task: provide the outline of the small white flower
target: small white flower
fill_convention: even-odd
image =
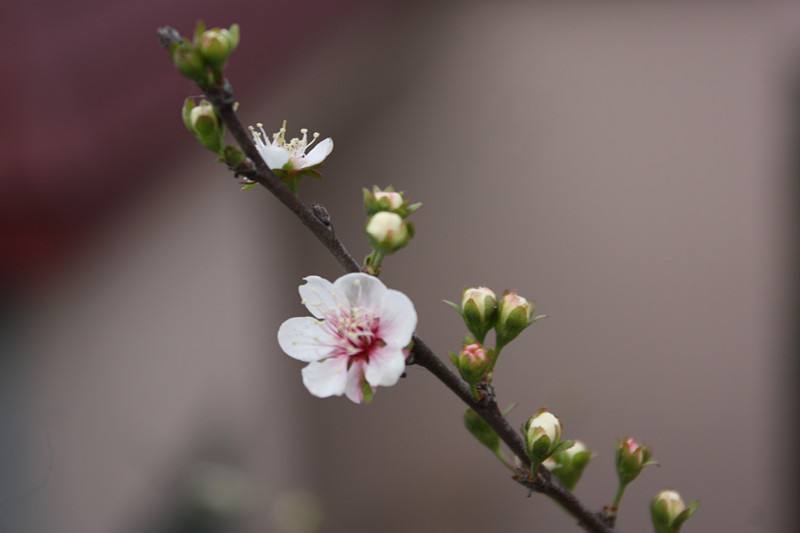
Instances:
[[[327,138],[319,142],[310,152],[305,153],[321,134],[314,132],[311,141],[308,141],[308,130],[304,128],[300,130],[301,137],[292,139],[287,142],[285,138],[286,132],[286,121],[284,120],[280,130],[272,135],[272,141],[260,122],[256,125],[258,129],[250,127],[254,142],[262,158],[270,169],[277,170],[297,171],[319,165],[326,159],[333,149],[333,142],[331,138]]]
[[[278,341],[284,352],[291,357],[309,363],[302,371],[303,383],[311,394],[320,397],[344,395],[358,404],[364,399],[365,389],[396,384],[405,369],[406,354],[403,349],[410,343],[417,321],[416,311],[410,299],[400,291],[389,289],[377,278],[363,273],[353,273],[342,276],[333,283],[318,276],[309,276],[299,288],[302,301],[314,317],[295,317],[284,322],[278,330]]]

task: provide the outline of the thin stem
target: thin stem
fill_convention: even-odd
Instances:
[[[256,182],[268,189],[276,198],[295,214],[329,251],[347,272],[359,272],[362,268],[336,235],[328,213],[322,206],[315,205],[310,209],[274,174],[264,162],[250,136],[242,125],[235,111],[233,91],[226,79],[220,86],[203,88],[205,95],[214,106],[225,125],[255,167],[244,165],[247,178]],[[494,430],[524,468],[529,468],[530,464],[521,435],[511,426],[501,412],[493,394],[484,396],[479,400],[473,397],[468,385],[447,367],[420,338],[414,335],[411,356],[413,362],[429,371],[467,405],[477,412]],[[602,517],[585,507],[573,494],[552,478],[547,470],[541,469],[537,476],[523,475],[518,471],[514,478],[529,489],[544,494],[558,503],[572,516],[577,519],[580,526],[591,533],[613,533],[613,529],[604,522]],[[170,40],[181,38],[173,28],[163,28],[158,31],[163,45],[168,45]]]

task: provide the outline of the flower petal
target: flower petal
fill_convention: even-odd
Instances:
[[[363,361],[355,361],[352,364],[347,373],[347,383],[345,393],[349,399],[355,403],[361,403],[363,400],[362,380],[364,375]]]
[[[323,162],[332,151],[334,146],[332,138],[326,138],[317,144],[311,151],[306,154],[302,160],[302,164],[300,168],[306,168],[318,165]]]
[[[314,316],[321,319],[337,314],[338,310],[343,307],[348,308],[349,304],[345,298],[341,295],[337,294],[333,284],[327,280],[318,276],[308,276],[303,279],[307,282],[303,285],[299,286],[299,292],[303,303]]]
[[[332,335],[323,322],[310,317],[297,317],[286,320],[278,329],[278,341],[283,351],[289,356],[304,362],[317,361],[329,356],[337,346],[338,339]]]
[[[396,290],[388,289],[384,295],[379,313],[380,321],[379,337],[388,345],[401,348],[406,346],[411,340],[417,324],[417,315],[412,301],[403,293]]]
[[[280,169],[289,161],[290,157],[289,151],[282,147],[269,144],[267,145],[258,147],[259,152],[264,161],[269,168],[274,170],[276,169]]]
[[[391,386],[396,384],[405,369],[405,355],[402,350],[396,347],[385,346],[370,354],[369,360],[365,366],[365,377],[368,383],[373,386]]]
[[[346,297],[351,307],[359,307],[372,312],[377,313],[380,311],[383,299],[388,289],[385,286],[378,278],[364,273],[351,273],[340,277],[333,284],[335,290],[340,294]]]
[[[348,380],[347,367],[348,358],[345,356],[340,356],[329,358],[319,362],[313,362],[302,369],[302,379],[304,384],[312,395],[322,398],[344,394]]]

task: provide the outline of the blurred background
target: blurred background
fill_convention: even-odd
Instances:
[[[183,98],[198,91],[175,72],[155,36],[156,26],[170,23],[188,34],[199,17],[214,26],[240,22],[243,39],[227,71],[240,99],[242,119],[275,131],[283,119],[336,139],[322,182],[306,181],[301,196],[328,206],[340,235],[358,257],[367,253],[360,187],[392,184],[426,205],[415,217],[418,234],[409,247],[386,261],[384,281],[413,297],[420,316],[419,334],[441,354],[458,347],[464,325],[440,300],[457,299],[463,286],[518,289],[550,317],[529,330],[505,354],[495,378],[501,404],[517,403],[514,425],[545,404],[561,416],[568,436],[581,438],[598,453],[576,492],[598,510],[614,496],[614,440],[630,434],[651,445],[663,467],[645,471],[627,493],[618,525],[623,532],[649,530],[648,502],[660,489],[673,488],[702,506],[685,531],[790,531],[796,382],[789,316],[793,309],[794,207],[799,99],[800,5],[790,2],[631,3],[411,2],[384,0],[220,2],[182,0],[125,2],[45,1],[4,4],[3,107],[0,231],[2,242],[0,328],[0,531],[46,533],[228,533],[577,531],[572,521],[547,499],[527,495],[461,426],[462,405],[426,372],[412,367],[400,386],[380,390],[371,406],[311,398],[300,383],[300,364],[280,353],[276,329],[288,317],[304,314],[295,289],[304,275],[339,276],[338,267],[304,228],[264,190],[244,191],[185,131],[178,115]]]

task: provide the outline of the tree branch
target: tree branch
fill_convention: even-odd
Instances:
[[[552,478],[546,469],[541,469],[534,479],[529,472],[530,464],[521,435],[513,428],[502,414],[492,393],[479,400],[474,398],[468,386],[438,358],[422,339],[414,335],[411,355],[413,362],[429,371],[490,425],[523,466],[513,478],[530,490],[546,495],[561,505],[578,523],[583,529],[592,533],[615,533],[604,521],[601,516],[588,509],[569,491]],[[230,84],[226,79],[221,87],[204,88],[204,93],[217,111],[222,121],[249,159],[242,169],[233,170],[262,185],[299,218],[327,249],[347,272],[361,272],[361,266],[337,237],[326,208],[316,204],[309,208],[270,170],[261,157],[251,137],[242,125],[235,110],[235,102]],[[166,27],[159,29],[158,34],[164,47],[181,38],[174,28]]]

